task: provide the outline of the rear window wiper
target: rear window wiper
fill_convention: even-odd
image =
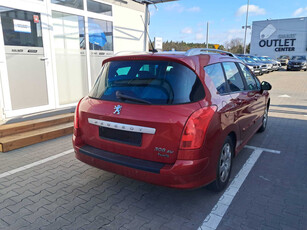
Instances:
[[[124,94],[119,91],[116,91],[116,96],[117,98],[125,101],[126,100],[137,102],[145,104],[150,104],[152,103],[146,100],[141,99],[130,96]]]

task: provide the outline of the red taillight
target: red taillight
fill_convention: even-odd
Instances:
[[[200,109],[193,113],[189,118],[184,128],[184,130],[181,138],[180,149],[197,149],[201,147],[203,143],[208,126],[217,108],[216,106],[210,106],[212,107],[208,107]]]
[[[83,100],[81,99],[78,103],[76,109],[75,108],[74,121],[74,133],[77,137],[78,136],[79,124],[79,108],[80,102]]]

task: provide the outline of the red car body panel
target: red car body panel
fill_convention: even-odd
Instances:
[[[261,126],[265,108],[268,104],[269,96],[268,91],[246,91],[222,95],[218,94],[216,88],[208,75],[204,71],[205,66],[223,61],[243,62],[220,55],[198,55],[194,56],[176,55],[165,55],[154,54],[150,55],[140,55],[113,57],[105,60],[103,64],[114,61],[139,60],[162,60],[176,62],[186,66],[194,71],[201,81],[205,91],[205,98],[198,102],[176,105],[153,105],[135,104],[94,99],[89,97],[83,98],[76,112],[78,117],[78,127],[73,134],[73,142],[76,158],[88,164],[98,168],[128,177],[159,185],[180,188],[196,188],[207,184],[215,180],[217,163],[222,146],[227,136],[231,135],[235,142],[235,154],[239,152],[247,142]],[[157,129],[155,134],[142,134],[142,146],[135,146],[116,142],[100,138],[98,127],[89,123],[88,118],[147,127]],[[200,148],[188,150],[180,149],[181,137],[187,121],[192,114],[199,109],[209,107],[213,105],[217,108],[205,132],[204,142]],[[90,146],[96,149],[126,157],[134,162],[140,160],[157,163],[162,165],[158,172],[152,172],[100,159],[87,154],[82,150],[83,146]],[[114,107],[118,104],[123,106],[120,116],[113,114]],[[163,153],[158,149],[164,149]]]

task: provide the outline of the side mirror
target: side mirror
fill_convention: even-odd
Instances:
[[[271,84],[265,81],[264,81],[262,82],[261,83],[261,90],[271,90],[272,88]]]

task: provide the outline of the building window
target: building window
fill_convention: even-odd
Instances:
[[[102,3],[91,0],[87,0],[87,7],[88,11],[101,14],[104,15],[112,16],[112,7],[113,6]]]
[[[84,8],[83,4],[83,0],[51,0],[52,3],[65,6],[79,9],[83,10]]]
[[[89,42],[90,50],[96,50],[113,51],[113,23],[109,21],[102,20],[90,18],[88,19],[89,37]]]
[[[4,41],[5,45],[16,46],[43,47],[42,34],[41,23],[40,18],[40,14],[38,13],[31,12],[3,7],[0,7],[1,22],[2,22]]]

